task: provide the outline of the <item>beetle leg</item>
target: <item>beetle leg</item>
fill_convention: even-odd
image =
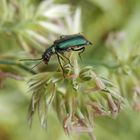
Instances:
[[[61,54],[57,52],[57,53],[62,60],[65,61]]]
[[[82,49],[81,47],[81,50],[78,54],[81,60],[82,60],[81,54],[84,52],[85,48],[84,46]]]
[[[80,47],[82,48],[78,48],[74,49],[76,48],[71,48],[72,51],[78,51],[82,50],[83,53],[84,50],[82,49],[85,49],[85,47]]]
[[[64,54],[58,53],[60,56],[64,60],[64,58],[67,59],[72,68],[74,66],[71,64],[71,62],[68,57],[68,58]],[[65,57],[63,58],[63,57]]]
[[[63,76],[65,77],[64,73],[64,69],[61,62],[60,57],[58,53],[56,53],[58,60],[58,61],[63,72]]]
[[[73,51],[80,51],[78,54],[81,60],[83,59],[81,58],[81,53],[83,53],[85,49],[85,47],[79,48],[79,49],[74,49],[74,48],[71,48]],[[80,51],[81,50],[81,51]]]

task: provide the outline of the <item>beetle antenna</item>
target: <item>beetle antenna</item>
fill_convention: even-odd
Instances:
[[[21,59],[18,61],[33,61],[42,60],[42,58],[39,58],[35,59]]]
[[[32,70],[37,66],[43,62],[43,60],[42,62],[43,58],[39,58],[35,59],[21,59],[18,61],[36,61],[40,60],[42,61],[38,61],[40,62],[38,63],[31,68]]]
[[[32,70],[44,61],[40,61],[40,62],[36,64],[31,68]]]

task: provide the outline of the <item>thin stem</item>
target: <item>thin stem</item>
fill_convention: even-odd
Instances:
[[[79,65],[77,59],[77,55],[73,53],[72,56],[73,54],[72,58],[74,63],[74,73],[76,76],[76,78],[79,74]]]

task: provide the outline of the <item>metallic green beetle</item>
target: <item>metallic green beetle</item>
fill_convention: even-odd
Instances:
[[[46,50],[42,56],[42,59],[47,65],[49,61],[51,56],[54,54],[56,54],[59,62],[61,65],[60,61],[60,58],[64,59],[61,57],[63,56],[67,59],[69,59],[64,56],[64,52],[69,51],[80,51],[79,55],[85,50],[85,46],[87,45],[91,45],[92,43],[86,39],[83,35],[79,34],[76,34],[72,35],[68,35],[60,36],[60,39],[54,41],[53,45],[52,45],[47,49]]]
[[[45,64],[49,64],[48,63],[52,55],[56,54],[58,59],[58,61],[64,73],[63,65],[62,67],[62,65],[60,59],[64,60],[64,58],[68,60],[70,65],[72,66],[69,59],[65,56],[64,57],[64,52],[73,51],[80,51],[79,53],[79,57],[81,53],[84,52],[86,44],[87,45],[92,45],[92,43],[86,39],[83,35],[79,34],[74,34],[72,35],[66,35],[60,36],[60,38],[54,41],[54,42],[50,47],[46,49],[41,58],[37,59],[22,59],[25,60],[43,60]],[[35,65],[36,66],[39,64]]]

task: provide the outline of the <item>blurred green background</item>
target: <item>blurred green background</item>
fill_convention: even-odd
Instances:
[[[48,114],[48,127],[46,131],[41,128],[36,114],[35,116],[31,130],[27,123],[27,111],[31,96],[27,93],[28,87],[25,80],[30,77],[32,73],[30,69],[31,64],[23,65],[18,63],[17,60],[23,58],[38,58],[49,45],[57,38],[61,35],[77,33],[82,32],[89,40],[93,42],[93,46],[88,48],[82,55],[83,61],[79,61],[79,65],[92,65],[98,75],[108,78],[115,83],[121,94],[125,99],[127,103],[123,109],[121,110],[116,118],[101,116],[95,119],[95,133],[98,140],[105,140],[109,139],[114,140],[133,140],[131,139],[139,140],[140,136],[140,124],[139,126],[140,118],[140,97],[139,99],[140,91],[140,43],[140,0],[53,0],[1,0],[0,3],[0,140],[37,140],[41,139],[43,140],[47,139],[54,140],[68,140],[66,139],[77,140],[79,139],[84,140],[89,139],[88,134],[83,134],[80,136],[74,135],[70,137],[66,136],[55,112],[51,108]],[[55,59],[52,59],[48,68],[49,71],[56,67]],[[43,71],[45,71],[43,64],[39,67]]]

